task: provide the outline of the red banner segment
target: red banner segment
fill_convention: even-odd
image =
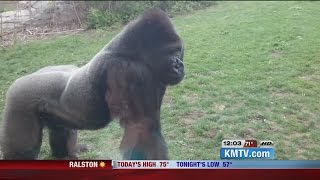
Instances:
[[[159,179],[183,178],[187,179],[192,178],[199,179],[199,178],[203,179],[224,178],[224,180],[231,179],[266,179],[270,180],[270,178],[275,179],[285,179],[289,178],[306,179],[318,179],[320,176],[320,170],[300,169],[291,170],[287,170],[259,169],[255,170],[237,169],[226,169],[200,170],[117,170],[103,169],[88,171],[83,171],[83,169],[68,170],[8,170],[0,170],[0,178],[15,178],[19,177],[28,178],[44,178],[48,177],[53,178],[69,178],[84,178],[88,179],[103,178],[111,178],[115,180],[119,180],[127,178],[140,180]]]

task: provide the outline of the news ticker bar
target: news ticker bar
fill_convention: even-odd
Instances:
[[[0,170],[69,170],[103,170],[103,171],[115,169],[300,169],[320,169],[320,160],[314,160],[310,161],[304,160],[299,161],[297,160],[228,160],[154,160],[150,161],[140,160],[131,161],[125,160],[78,160],[74,161],[60,160],[46,160],[24,161],[8,161],[2,160],[0,163]]]
[[[272,160],[222,160],[211,161],[213,160],[189,161],[184,160],[182,161],[173,160],[165,161],[118,161],[114,160],[112,163],[112,168],[115,169],[224,169],[233,169],[231,168],[238,169],[286,169],[307,168],[305,169],[312,168],[320,168],[320,161],[298,161],[292,160],[288,161]]]

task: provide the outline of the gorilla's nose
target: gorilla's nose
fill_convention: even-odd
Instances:
[[[179,71],[183,71],[184,70],[184,66],[182,61],[178,58],[175,58],[173,65],[173,68]]]

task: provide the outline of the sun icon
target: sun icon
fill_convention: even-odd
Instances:
[[[105,162],[101,161],[103,162],[100,162],[99,166],[103,168],[104,166],[105,168]]]

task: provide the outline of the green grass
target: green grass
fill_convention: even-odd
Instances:
[[[3,12],[16,10],[17,8],[17,4],[19,3],[15,2],[5,1],[0,1],[0,13]]]
[[[241,139],[274,140],[277,159],[320,159],[320,50],[320,25],[319,21],[320,13],[320,2],[255,2],[220,2],[217,6],[182,17],[177,17],[172,21],[185,43],[185,58],[186,76],[183,82],[177,86],[169,87],[164,100],[161,114],[163,134],[168,144],[170,159],[219,159],[219,152],[222,139]],[[92,31],[77,35],[61,37],[49,40],[37,41],[23,45],[19,45],[0,52],[0,109],[3,109],[5,92],[14,79],[47,65],[64,64],[84,65],[118,32]],[[81,158],[120,158],[118,148],[123,132],[116,121],[109,126],[99,131],[80,131],[80,143],[87,143],[90,147],[90,152],[81,154]],[[40,159],[51,157],[46,137],[41,150]]]

